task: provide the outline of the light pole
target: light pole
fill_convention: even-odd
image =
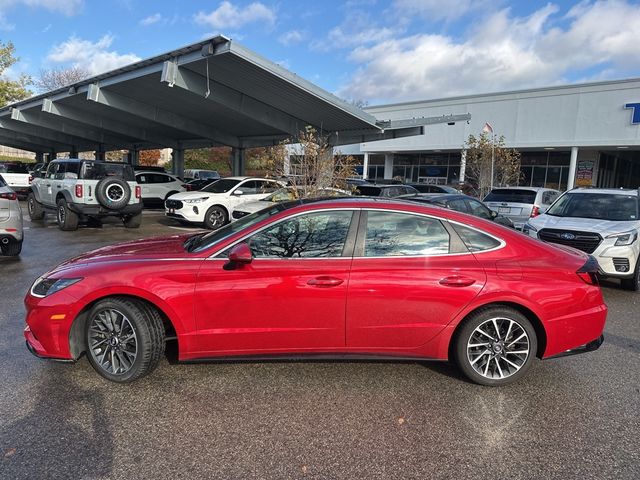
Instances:
[[[495,157],[494,153],[495,149],[495,136],[492,129],[491,134],[492,132],[492,136],[491,163],[491,172],[490,189],[493,190],[494,182],[494,171]]]

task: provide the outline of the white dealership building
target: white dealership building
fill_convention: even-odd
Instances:
[[[408,181],[441,184],[456,184],[464,181],[464,144],[470,134],[479,135],[486,123],[491,125],[496,136],[504,136],[506,146],[521,151],[522,179],[519,185],[542,186],[564,190],[576,186],[624,187],[637,188],[640,184],[640,79],[624,80],[562,86],[374,106],[364,109],[380,120],[399,120],[471,113],[471,121],[430,125],[424,127],[424,135],[350,145],[339,149],[341,153],[354,155],[359,158],[368,179],[387,179],[401,177]]]

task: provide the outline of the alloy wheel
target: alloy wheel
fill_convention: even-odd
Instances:
[[[471,367],[481,376],[488,379],[495,380],[508,378],[518,372],[525,364],[530,354],[530,339],[525,329],[516,321],[510,318],[496,317],[487,320],[474,329],[467,343],[467,358]]]
[[[114,202],[119,200],[123,198],[125,194],[124,190],[120,185],[116,184],[111,184],[106,190],[106,194],[109,199]]]
[[[60,205],[59,204],[57,214],[58,212],[58,221],[60,225],[63,225],[65,223],[66,217],[66,212],[65,207],[64,205]]]
[[[130,321],[121,311],[114,309],[105,309],[98,312],[91,320],[89,327],[89,349],[93,358],[102,369],[111,374],[120,375],[127,373],[135,363],[138,352],[138,337]]]
[[[217,228],[223,226],[224,222],[224,213],[219,210],[214,210],[210,213],[209,217],[209,221],[211,225],[215,228]]]

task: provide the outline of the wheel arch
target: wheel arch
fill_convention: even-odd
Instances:
[[[180,351],[180,338],[177,334],[174,322],[164,309],[145,297],[131,293],[105,294],[93,299],[86,304],[78,314],[74,320],[70,328],[68,337],[69,345],[69,351],[73,359],[77,360],[86,350],[85,331],[89,313],[94,306],[99,302],[106,299],[115,298],[123,298],[132,301],[142,303],[147,307],[155,310],[161,317],[165,331],[165,337],[168,339],[176,338],[178,345],[178,351]]]
[[[539,317],[529,308],[519,303],[511,301],[497,301],[485,304],[476,307],[467,313],[461,321],[457,324],[453,333],[450,338],[448,349],[448,357],[449,361],[453,361],[454,357],[453,351],[460,331],[468,318],[477,312],[489,308],[495,308],[503,307],[510,308],[517,311],[526,317],[531,323],[535,331],[537,340],[537,349],[536,356],[541,359],[546,349],[547,341],[546,331]]]
[[[32,193],[33,194],[36,201],[40,203],[42,203],[41,198],[39,194],[38,188],[36,188],[33,186],[31,186],[30,189],[30,193]]]
[[[68,191],[64,190],[57,192],[54,203],[57,204],[57,203],[61,198],[65,200],[66,200],[67,203],[73,203],[73,199],[71,195]]]

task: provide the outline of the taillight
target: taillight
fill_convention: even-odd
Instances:
[[[576,274],[586,283],[590,285],[597,285],[598,283],[597,273],[599,268],[597,261],[593,256],[589,256],[589,257],[585,263],[581,268],[576,271]]]
[[[189,186],[185,184],[182,184],[181,186],[186,189],[188,190],[189,188]]]
[[[535,205],[534,205],[532,209],[532,211],[530,217],[532,218],[537,216],[540,214],[539,207]]]
[[[83,196],[83,186],[80,184],[76,184],[75,187],[75,196],[78,198],[82,198]]]
[[[29,175],[28,179],[29,183],[30,184],[31,184],[34,178],[33,175]]]
[[[135,186],[135,197],[139,199],[141,198],[141,187],[139,186]]]
[[[17,198],[17,194],[14,192],[10,192],[6,193],[0,193],[0,198],[10,200],[16,200]]]

